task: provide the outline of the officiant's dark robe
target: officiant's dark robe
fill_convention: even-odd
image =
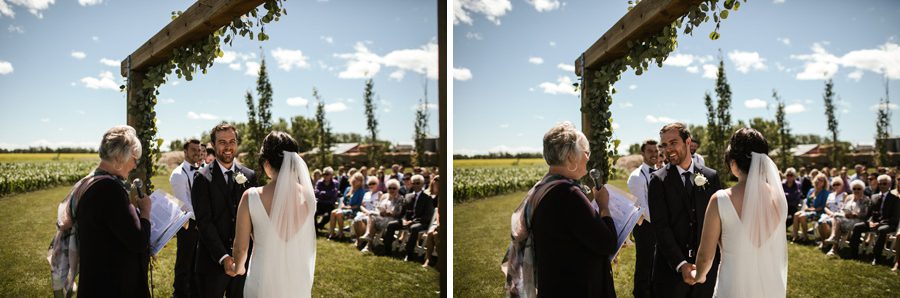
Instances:
[[[532,235],[534,242],[538,292],[540,297],[616,297],[609,257],[615,251],[617,240],[614,223],[611,217],[602,217],[593,209],[588,198],[577,185],[570,183],[563,183],[552,188],[539,203],[533,214],[532,221]]]
[[[80,248],[80,274],[77,293],[79,297],[150,297],[148,278],[150,223],[147,219],[139,219],[140,229],[135,224],[135,220],[128,207],[130,203],[128,194],[120,182],[108,178],[97,182],[86,191],[78,203],[76,212],[77,230]]]

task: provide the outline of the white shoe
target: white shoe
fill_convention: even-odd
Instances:
[[[826,257],[830,259],[834,259],[838,257],[837,256],[834,251],[835,250],[830,250],[826,255]]]

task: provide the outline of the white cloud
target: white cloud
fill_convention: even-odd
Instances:
[[[50,119],[48,118],[41,118],[40,121],[45,123],[50,122]]]
[[[405,71],[410,71],[421,74],[425,74],[429,79],[437,79],[438,72],[437,61],[437,44],[433,41],[417,49],[402,49],[392,51],[383,56],[378,55],[369,51],[364,42],[357,42],[354,48],[356,53],[338,54],[334,54],[335,57],[347,60],[346,69],[337,75],[341,78],[353,79],[356,78],[369,78],[375,76],[380,70],[382,66],[389,67],[393,67]]]
[[[660,116],[646,115],[645,117],[645,121],[652,124],[661,123],[668,123],[677,122],[677,121],[671,118],[664,116]]]
[[[392,79],[394,79],[398,81],[402,81],[405,75],[405,71],[401,70],[397,70],[393,72],[388,76]]]
[[[472,78],[472,74],[470,70],[466,68],[455,68],[454,66],[453,71],[453,76],[455,80],[464,81],[470,80]]]
[[[858,69],[848,74],[848,78],[858,82],[860,81],[863,75],[863,71]]]
[[[258,62],[252,61],[247,61],[246,63],[245,61],[246,70],[244,74],[246,75],[253,76],[257,76],[259,75],[260,65]]]
[[[686,70],[687,71],[690,73],[698,73],[699,71],[699,70],[698,66],[689,66],[691,67],[687,67]]]
[[[560,69],[564,71],[570,72],[574,72],[575,70],[575,66],[573,65],[561,63],[560,63],[556,66]]]
[[[180,85],[181,82],[179,81],[174,81],[170,84],[173,86],[177,86]]]
[[[500,124],[499,127],[504,129],[509,128],[510,125],[507,123],[503,123],[505,124]]]
[[[207,113],[199,113],[199,114],[192,111],[187,112],[187,117],[188,119],[197,120],[215,120],[219,119],[219,116]]]
[[[229,51],[225,50],[227,51],[223,51],[223,56],[221,57],[217,57],[214,59],[214,63],[224,63],[229,64],[233,62],[237,57],[237,53],[233,51]]]
[[[785,106],[785,113],[789,114],[800,113],[805,111],[805,107],[801,104],[797,103],[793,104],[792,104]]]
[[[333,37],[329,36],[320,36],[320,39],[329,44],[333,44],[334,42],[334,41]]]
[[[50,4],[54,4],[55,0],[12,0],[8,2],[0,0],[0,14],[13,18],[15,17],[15,13],[10,5],[15,5],[20,6],[26,9],[35,16],[39,18],[43,18],[42,11],[48,9]]]
[[[286,99],[286,103],[290,106],[308,106],[309,102],[309,100],[305,98],[301,97],[294,97]]]
[[[513,8],[509,0],[453,0],[454,21],[454,25],[461,23],[465,23],[469,25],[473,24],[472,14],[482,14],[487,20],[492,22],[496,25],[500,25],[500,18]]]
[[[751,68],[755,70],[764,70],[767,68],[764,63],[766,59],[762,58],[757,52],[745,52],[734,50],[728,54],[729,59],[736,65],[736,69],[741,73],[745,73],[750,72]]]
[[[532,64],[539,65],[543,63],[544,62],[543,58],[539,57],[529,57],[528,62]]]
[[[765,108],[768,106],[768,102],[765,101],[758,98],[754,98],[744,101],[744,106],[749,109],[758,109]]]
[[[162,98],[164,99],[159,99],[159,101],[158,102],[162,104],[171,104],[175,103],[175,100],[172,98]]]
[[[70,53],[71,57],[75,58],[80,60],[86,58],[86,54],[84,52],[78,51],[74,51]]]
[[[10,74],[14,72],[14,68],[11,63],[6,61],[0,60],[0,75],[5,75]]]
[[[692,64],[694,60],[694,55],[677,53],[669,56],[662,64],[677,67],[686,67]]]
[[[629,108],[633,107],[633,103],[627,101],[618,104],[620,108]]]
[[[786,38],[787,37],[783,38],[777,38],[778,41],[786,45],[791,45],[791,42],[790,38]]]
[[[100,63],[111,67],[119,67],[121,64],[121,62],[117,60],[114,60],[105,58],[101,58],[100,61]]]
[[[232,63],[227,66],[230,68],[230,69],[239,71],[241,68],[241,64],[239,63]]]
[[[466,34],[466,38],[472,40],[483,40],[483,35],[482,37],[481,33],[475,32],[467,32]]]
[[[528,0],[529,4],[530,4],[534,7],[536,11],[541,12],[551,11],[559,8],[561,3],[557,0]]]
[[[92,40],[96,42],[99,41],[99,37],[97,36],[92,36]]]
[[[301,68],[309,68],[308,57],[304,56],[301,50],[293,50],[283,49],[279,47],[274,50],[271,53],[275,59],[278,65],[278,67],[286,71],[291,71],[294,67]]]
[[[428,109],[431,110],[436,110],[438,109],[438,105],[435,103],[428,103],[424,106]],[[420,107],[422,107],[422,104],[416,104],[411,106],[410,105],[410,110],[415,111]]]
[[[15,33],[24,34],[25,32],[22,26],[15,26],[11,24],[8,27],[8,32]],[[2,5],[1,3],[0,5]]]
[[[611,124],[611,128],[615,130],[619,129],[620,125],[616,122],[614,122]]]
[[[628,89],[631,90],[636,90],[638,86],[634,84],[632,84],[628,86]]]
[[[108,71],[102,71],[97,78],[93,77],[84,77],[80,80],[84,85],[86,87],[90,89],[98,89],[119,90],[119,84],[115,81],[113,73]]]
[[[513,147],[505,145],[498,145],[488,150],[488,152],[493,153],[509,153],[513,154],[526,152],[529,153],[538,152],[542,152],[541,148],[525,146],[519,146]]]
[[[545,120],[545,117],[541,115],[533,115],[534,118],[538,120]]]
[[[84,6],[91,6],[100,4],[104,1],[102,0],[78,0],[79,5]]]
[[[336,57],[348,60],[345,70],[339,73],[339,78],[351,79],[360,78],[368,78],[377,74],[381,67],[380,60],[381,58],[376,54],[370,52],[363,42],[357,42],[354,48],[356,52],[349,54],[335,54]]]
[[[786,0],[773,0],[773,3],[777,4],[781,4],[785,3]]]
[[[554,41],[550,41],[549,44],[550,47],[556,47],[557,43]]]
[[[870,106],[870,110],[875,111],[887,108],[891,110],[896,110],[898,109],[898,105],[894,103],[888,103],[886,106],[884,103],[880,103],[875,105]]]
[[[335,103],[325,104],[324,109],[327,112],[339,112],[347,110],[347,105],[342,102],[337,102]]]
[[[576,91],[572,81],[569,77],[565,76],[561,76],[557,78],[557,83],[547,82],[540,83],[538,87],[542,88],[544,93],[553,94],[564,94],[575,95],[579,94]]]
[[[716,65],[710,64],[705,64],[701,67],[703,68],[703,73],[702,77],[705,78],[712,79],[716,79],[717,77],[718,68]]]
[[[854,68],[857,70],[867,70],[879,74],[883,74],[892,79],[900,79],[900,46],[890,40],[876,49],[865,49],[852,51],[840,57],[829,53],[825,49],[823,45],[828,45],[825,42],[813,44],[812,49],[813,53],[802,55],[791,55],[792,59],[804,61],[804,70],[796,75],[796,78],[800,80],[819,80],[832,78],[842,65],[844,67]],[[858,76],[854,74],[852,78]]]

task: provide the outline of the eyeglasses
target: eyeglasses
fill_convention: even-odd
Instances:
[[[398,188],[396,187],[388,187],[388,190],[398,190]]]
[[[858,188],[853,188],[853,191],[861,191],[864,189],[860,188],[856,187]]]
[[[411,184],[416,185],[420,185],[424,183],[417,181],[415,181]]]
[[[376,186],[379,184],[375,183],[370,183],[367,185],[372,186]]]

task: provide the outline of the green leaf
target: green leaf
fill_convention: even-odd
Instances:
[[[710,33],[709,37],[711,40],[715,40],[719,39],[720,35],[718,32],[714,31]]]
[[[740,1],[736,1],[734,4],[733,10],[736,11],[738,10],[741,4],[740,4],[741,2]]]
[[[721,19],[727,19],[727,18],[729,14],[729,10],[725,10],[721,11],[720,15]]]

